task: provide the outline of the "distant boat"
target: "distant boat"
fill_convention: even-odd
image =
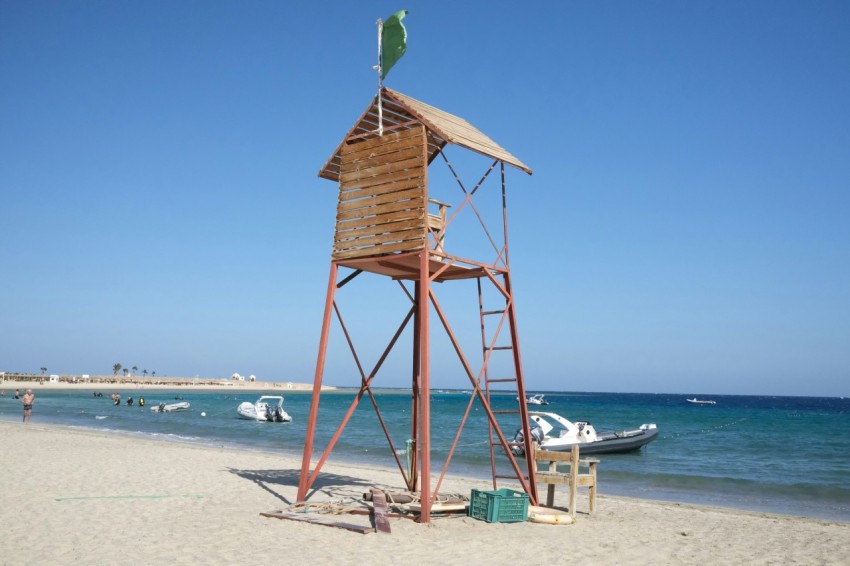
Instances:
[[[169,403],[171,404],[161,403],[158,405],[151,407],[151,412],[157,412],[161,413],[166,412],[176,412],[188,410],[190,406],[190,402],[185,402]]]
[[[533,395],[526,399],[527,404],[534,405],[547,405],[550,403],[545,398],[543,394],[536,394],[538,395]]]
[[[702,400],[695,398],[691,399],[685,399],[690,403],[694,404],[707,405],[716,405],[716,401],[712,400]]]

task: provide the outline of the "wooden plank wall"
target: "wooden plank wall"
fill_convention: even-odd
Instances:
[[[418,125],[409,129],[351,144],[344,144],[342,148],[338,207],[332,259],[349,259],[424,249],[427,242],[426,163],[424,126]]]

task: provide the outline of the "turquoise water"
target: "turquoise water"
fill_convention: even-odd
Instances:
[[[645,422],[659,425],[659,439],[634,454],[600,455],[599,478],[601,493],[850,521],[850,399],[797,397],[719,396],[700,395],[718,401],[713,407],[687,404],[684,395],[547,392],[548,409],[573,420],[589,420],[598,431],[633,428]],[[301,455],[311,394],[286,391],[285,409],[294,417],[291,424],[256,423],[237,418],[235,408],[241,401],[254,401],[260,393],[177,393],[193,405],[187,413],[151,414],[152,405],[175,400],[173,391],[144,390],[147,407],[114,406],[108,396],[94,398],[91,393],[39,390],[32,421],[87,428],[177,441]],[[387,467],[396,464],[368,398],[364,398],[332,455],[336,459]],[[438,474],[471,397],[461,392],[435,392],[432,397],[432,467]],[[448,472],[485,478],[490,475],[486,420],[476,401]],[[402,391],[377,392],[376,398],[402,463],[410,426],[410,396]],[[323,393],[319,413],[316,450],[324,447],[352,401],[353,392]],[[20,420],[22,406],[8,395],[0,400],[0,420]],[[494,399],[494,408],[515,406],[515,397],[507,395]],[[511,437],[517,426],[506,423],[503,430]]]

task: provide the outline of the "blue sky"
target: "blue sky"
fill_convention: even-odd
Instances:
[[[850,369],[850,6],[845,2],[507,2],[328,2],[60,2],[0,1],[0,370],[108,374],[115,362],[173,376],[255,374],[260,379],[311,381],[316,359],[335,211],[335,186],[315,174],[375,93],[375,20],[407,8],[408,52],[387,77],[385,85],[469,120],[535,170],[533,176],[508,170],[512,265],[526,382],[530,390],[556,390],[847,396]],[[436,340],[434,386],[466,388],[468,382]],[[343,352],[329,360],[326,383],[356,383],[350,358]],[[402,387],[409,382],[409,360],[393,358],[377,384]],[[368,307],[354,301],[352,318]]]

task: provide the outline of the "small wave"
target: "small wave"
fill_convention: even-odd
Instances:
[[[108,418],[108,416],[107,416],[98,415],[94,417],[98,420],[102,420]]]
[[[156,438],[162,438],[162,439],[193,443],[204,440],[203,437],[174,433],[150,433],[143,431],[137,431],[138,433]]]

